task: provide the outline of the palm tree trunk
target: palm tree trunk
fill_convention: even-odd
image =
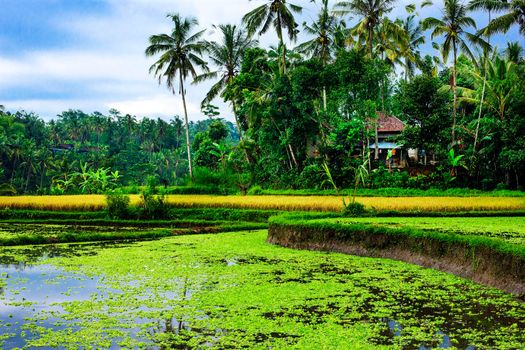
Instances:
[[[482,115],[482,109],[486,92],[487,77],[488,55],[488,50],[485,54],[484,71],[484,77],[483,84],[482,93],[480,101],[480,105],[478,117],[476,125],[474,145],[473,148],[473,159],[476,152],[479,134],[480,122]],[[491,12],[489,9],[488,14],[488,23],[492,22],[491,21]],[[489,45],[490,45],[491,37],[492,36],[488,35],[487,40]]]
[[[190,177],[193,182],[193,171],[191,153],[190,141],[189,132],[189,125],[187,109],[185,95],[184,81],[183,80],[182,73],[179,74],[180,80],[180,84],[182,95],[183,104],[185,116],[185,124],[186,140],[186,144],[188,160],[188,165]]]
[[[286,47],[284,43],[282,32],[281,19],[280,13],[278,13],[277,16],[277,30],[278,38],[282,48],[282,74],[286,74],[287,71],[286,66]]]
[[[457,52],[456,43],[454,40],[453,45],[453,56],[454,54],[453,71],[452,83],[453,93],[453,121],[451,135],[452,140],[451,144],[453,148],[455,141],[455,132],[457,120],[457,91],[456,87],[457,69]]]
[[[373,28],[369,28],[368,39],[368,48],[370,55],[371,60],[373,57]]]
[[[232,98],[232,106],[233,112],[235,119],[236,125],[239,135],[240,141],[244,140],[243,139],[242,131],[241,128],[240,123],[238,118],[237,113],[236,103],[234,98]]]
[[[239,137],[242,144],[243,138],[240,123],[237,114],[237,110],[235,100],[235,98],[232,98],[232,106],[233,112],[235,119],[237,129],[239,133]],[[248,164],[251,164],[250,159],[248,155],[248,153],[246,149],[244,149],[245,157]]]
[[[325,112],[327,109],[327,95],[326,86],[323,86],[323,108]]]

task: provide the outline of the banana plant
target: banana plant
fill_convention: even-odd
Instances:
[[[457,167],[461,166],[465,168],[465,166],[461,161],[464,156],[465,155],[455,155],[455,151],[452,147],[449,151],[448,156],[448,162],[451,167],[450,171],[450,175],[451,175],[453,179],[455,179],[457,174]]]

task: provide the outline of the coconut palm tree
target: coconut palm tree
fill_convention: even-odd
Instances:
[[[518,42],[509,42],[505,51],[506,59],[515,64],[519,64],[523,62],[524,49],[523,48]]]
[[[202,102],[202,107],[208,104],[219,95],[224,97],[224,91],[232,82],[234,78],[238,75],[244,54],[246,50],[255,46],[257,42],[247,35],[246,31],[241,27],[234,25],[225,25],[213,26],[221,32],[221,42],[206,42],[205,47],[210,59],[218,68],[214,71],[205,73],[197,77],[193,83],[198,83],[207,80],[220,78],[211,88]],[[236,103],[234,98],[230,98],[238,132],[242,142],[242,131],[237,113]]]
[[[487,108],[498,116],[500,121],[505,122],[510,103],[515,93],[519,87],[515,84],[507,82],[512,81],[512,77],[515,73],[516,65],[514,62],[505,59],[495,53],[488,61],[486,72],[488,77],[485,80],[483,69],[473,69],[466,72],[474,81],[480,87],[486,80],[486,97],[484,100],[484,104]],[[472,90],[467,88],[461,88],[462,92],[461,100],[467,103],[480,103],[476,95],[476,90]]]
[[[170,34],[162,34],[152,35],[149,39],[149,45],[145,52],[148,57],[154,56],[160,53],[160,58],[151,66],[149,71],[157,77],[160,85],[164,79],[168,88],[175,94],[175,87],[178,78],[179,94],[181,94],[185,116],[186,142],[188,159],[189,174],[193,179],[193,173],[189,133],[189,123],[185,96],[186,92],[184,84],[190,74],[194,80],[197,76],[197,68],[201,68],[205,72],[209,70],[206,62],[201,56],[205,48],[205,44],[200,40],[205,30],[192,33],[192,29],[199,24],[195,18],[184,18],[179,14],[168,14],[167,17],[171,19],[173,23],[173,28]]]
[[[322,0],[322,8],[318,15],[318,19],[310,25],[305,22],[303,25],[305,32],[315,37],[301,44],[296,48],[297,52],[317,58],[325,65],[332,59],[334,52],[337,47],[332,44],[335,42],[334,36],[340,22],[334,15],[330,13],[329,6],[329,0]]]
[[[421,60],[421,54],[418,48],[425,43],[425,36],[420,22],[416,22],[414,15],[409,15],[406,19],[396,22],[404,29],[408,43],[408,48],[413,57],[413,60],[408,57],[404,57],[405,75],[405,81],[414,76],[415,71],[416,67],[420,64]]]
[[[505,12],[504,14],[489,22],[487,26],[480,31],[480,33],[490,34],[499,33],[506,33],[513,25],[517,24],[519,28],[520,33],[525,36],[525,0],[513,0],[509,1],[501,0],[473,0],[471,6],[473,5],[477,8],[489,9],[492,11],[501,12]]]
[[[477,35],[468,32],[467,28],[472,27],[476,28],[475,20],[467,15],[468,11],[468,7],[459,0],[444,0],[444,4],[443,15],[440,19],[433,17],[426,18],[422,23],[423,30],[432,29],[431,38],[433,39],[440,36],[444,36],[444,40],[441,46],[441,52],[444,63],[447,61],[451,51],[453,55],[452,77],[451,84],[454,96],[453,105],[453,122],[451,134],[453,146],[455,142],[455,132],[457,120],[457,116],[458,98],[456,86],[457,70],[457,56],[460,51],[474,59],[471,49],[469,48],[469,44],[476,45],[481,47],[486,50],[491,46]]]
[[[354,14],[362,18],[351,31],[366,43],[370,56],[373,56],[373,48],[375,29],[380,25],[382,17],[390,12],[391,12],[396,1],[397,0],[354,0],[350,1],[343,1],[336,4],[334,13],[340,15]]]
[[[243,21],[248,29],[249,34],[252,35],[257,32],[261,35],[267,32],[272,25],[276,31],[279,41],[279,46],[282,47],[282,57],[281,70],[285,75],[286,71],[286,48],[283,36],[283,31],[287,31],[288,36],[291,41],[295,41],[297,37],[297,24],[294,17],[294,13],[299,14],[302,12],[302,7],[286,2],[286,0],[267,0],[266,4],[261,5],[248,13],[243,17]]]
[[[476,149],[478,142],[479,131],[483,108],[486,90],[487,68],[489,56],[489,52],[485,49],[484,54],[481,58],[484,63],[484,79],[481,98],[480,100],[478,116],[476,127],[474,143],[474,147],[473,158],[476,153]],[[492,22],[492,12],[497,9],[498,5],[505,0],[472,0],[469,4],[469,9],[474,10],[485,9],[488,13],[488,23]],[[490,44],[491,40],[491,32],[485,31],[487,39],[487,43]]]

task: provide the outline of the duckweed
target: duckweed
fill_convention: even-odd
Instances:
[[[452,348],[523,348],[525,344],[525,305],[508,294],[444,273],[396,261],[349,256],[341,254],[293,250],[266,244],[267,231],[246,231],[231,233],[172,237],[159,240],[115,245],[60,245],[34,249],[55,249],[53,254],[40,251],[40,257],[26,257],[31,247],[16,247],[3,250],[4,260],[12,263],[0,268],[1,279],[0,306],[16,316],[9,320],[3,310],[0,314],[0,341],[10,346],[26,347],[103,348],[115,347],[136,348],[172,348],[329,349],[401,349],[445,347]],[[26,275],[37,270],[41,280],[52,281],[60,297],[45,289],[38,299],[31,291],[37,288]],[[13,269],[14,265],[22,273],[14,280]],[[19,304],[24,297],[29,304]]]

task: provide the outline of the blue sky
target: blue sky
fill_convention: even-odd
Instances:
[[[210,28],[212,24],[239,22],[242,15],[265,0],[230,0],[225,1],[211,0],[0,0],[0,102],[9,110],[23,109],[34,112],[46,119],[53,118],[62,111],[69,109],[81,109],[87,112],[100,111],[104,113],[113,108],[140,116],[169,118],[175,115],[182,115],[181,97],[171,95],[164,86],[159,86],[148,73],[148,68],[153,61],[143,56],[149,35],[169,31],[170,25],[164,15],[169,12],[179,12],[184,15],[197,17],[202,28]],[[188,94],[189,113],[192,120],[203,119],[198,107],[210,84],[189,87]],[[309,21],[316,17],[317,7],[308,0],[297,0],[293,2],[306,8],[298,22]],[[520,40],[523,45],[523,39],[514,30],[497,39],[501,48],[505,40]],[[439,16],[441,1],[437,1],[435,6],[420,11],[422,16]],[[406,16],[404,6],[411,1],[400,0],[390,17]],[[231,120],[229,107],[216,101],[221,108],[222,116]],[[274,34],[270,33],[261,38],[261,44],[266,45],[274,39]],[[486,14],[473,14],[481,25],[486,24]]]

